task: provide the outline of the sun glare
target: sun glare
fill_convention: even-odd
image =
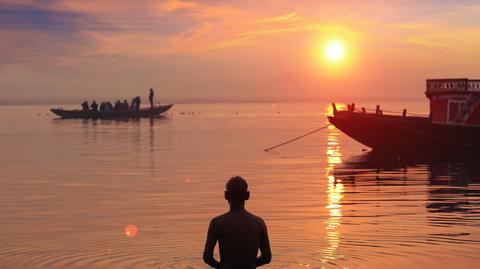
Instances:
[[[344,59],[346,52],[345,45],[340,41],[337,40],[333,41],[327,42],[324,48],[324,54],[327,60],[331,62],[336,63],[341,61]]]
[[[134,225],[132,224],[127,225],[124,229],[124,232],[127,237],[132,238],[136,236],[138,232],[138,228]]]

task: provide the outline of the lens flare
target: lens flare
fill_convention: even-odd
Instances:
[[[138,230],[136,226],[132,224],[127,225],[124,229],[124,232],[127,237],[132,238],[136,236],[138,232]]]

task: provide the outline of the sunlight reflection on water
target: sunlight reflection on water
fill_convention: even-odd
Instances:
[[[342,162],[339,144],[337,140],[338,131],[331,127],[327,136],[327,148],[326,152],[327,158],[326,176],[328,184],[327,193],[327,203],[326,208],[328,209],[329,215],[325,222],[326,226],[326,239],[328,243],[328,247],[320,252],[322,255],[322,262],[334,262],[337,258],[341,257],[336,253],[340,243],[340,232],[338,228],[341,224],[342,214],[342,206],[341,204],[344,190],[341,180],[337,180],[332,173],[335,165],[343,163]]]

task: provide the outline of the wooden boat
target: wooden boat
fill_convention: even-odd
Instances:
[[[448,151],[453,153],[458,150],[463,151],[480,151],[480,80],[456,79],[436,79],[427,81],[427,88],[426,95],[430,100],[430,117],[408,116],[405,109],[401,115],[385,115],[378,106],[374,113],[367,113],[365,109],[356,110],[354,104],[348,105],[348,109],[344,111],[338,111],[333,103],[333,116],[328,116],[329,122],[354,139],[376,151],[404,152],[435,151]]]
[[[164,105],[156,106],[152,108],[142,108],[138,110],[116,111],[108,111],[110,112],[102,111],[96,111],[88,110],[90,111],[78,110],[65,110],[61,108],[51,109],[52,112],[57,115],[64,119],[113,119],[136,118],[141,118],[156,117],[165,112],[169,110],[174,104],[170,104],[168,105]]]

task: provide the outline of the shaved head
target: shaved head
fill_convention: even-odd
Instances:
[[[229,199],[230,200],[238,201],[247,199],[248,186],[247,182],[243,178],[239,176],[234,176],[236,177],[233,177],[227,182],[226,187],[226,192],[228,193]]]

